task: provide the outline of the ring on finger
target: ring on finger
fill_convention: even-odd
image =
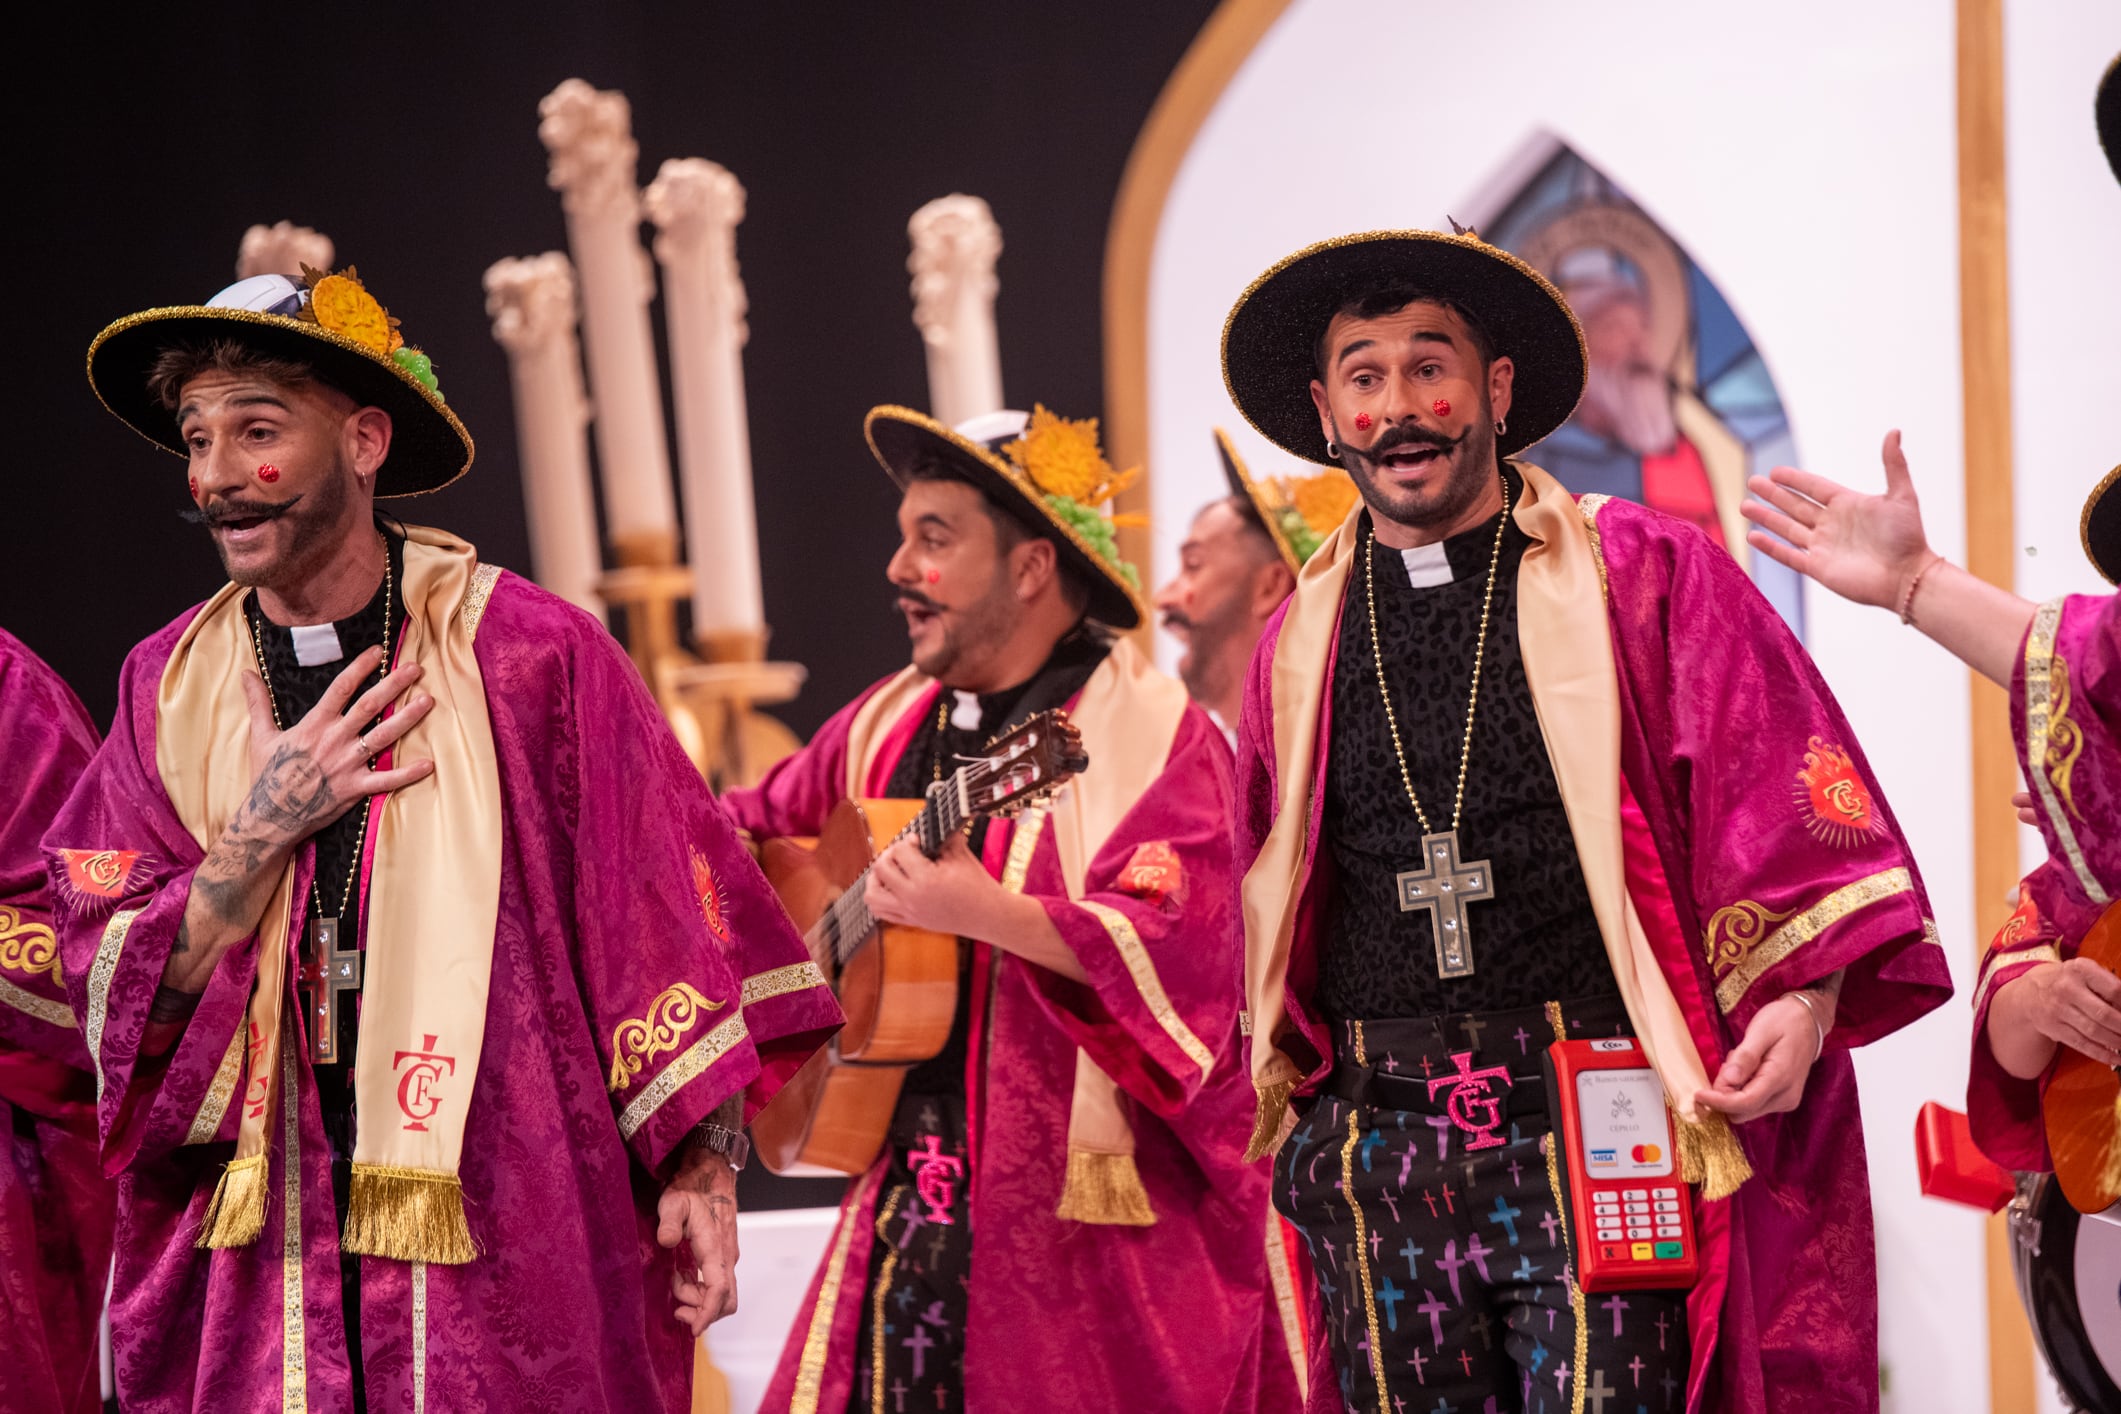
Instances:
[[[371,748],[364,733],[357,735],[357,743],[363,756],[372,757],[376,755],[375,749]]]

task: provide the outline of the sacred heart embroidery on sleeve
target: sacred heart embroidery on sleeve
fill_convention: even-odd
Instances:
[[[1118,876],[1121,890],[1154,904],[1161,904],[1168,900],[1175,905],[1183,898],[1184,882],[1179,859],[1169,842],[1153,841],[1139,846]]]
[[[85,916],[96,916],[125,896],[143,870],[138,869],[142,851],[110,849],[61,849],[56,852],[62,867],[57,883],[60,900],[75,913]]]
[[[1809,832],[1819,841],[1845,848],[1856,847],[1885,832],[1884,823],[1876,811],[1871,794],[1847,751],[1816,736],[1809,739],[1803,767],[1798,771],[1794,795]]]
[[[730,941],[727,929],[724,902],[717,877],[707,859],[697,848],[690,850],[690,858],[693,888],[702,916],[710,932],[717,941],[725,944]]]

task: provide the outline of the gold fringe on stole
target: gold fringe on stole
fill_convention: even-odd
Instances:
[[[226,1248],[250,1245],[258,1239],[264,1226],[268,1177],[266,1155],[260,1154],[233,1160],[226,1166],[210,1201],[197,1245],[201,1248]]]
[[[1683,1179],[1690,1184],[1701,1184],[1704,1199],[1719,1200],[1731,1196],[1752,1176],[1753,1172],[1728,1118],[1721,1113],[1703,1109],[1703,1120],[1691,1122],[1674,1116],[1677,1133],[1677,1144]]]
[[[451,1265],[467,1264],[480,1255],[468,1229],[460,1180],[452,1173],[355,1163],[352,1169],[349,1210],[341,1240],[342,1251],[411,1262]]]
[[[1295,1081],[1282,1081],[1257,1088],[1257,1106],[1254,1129],[1243,1156],[1243,1162],[1250,1163],[1278,1152],[1288,1128],[1288,1104],[1295,1087]]]
[[[1104,1225],[1151,1226],[1157,1223],[1132,1154],[1097,1152],[1070,1147],[1064,1189],[1055,1215],[1064,1220]]]

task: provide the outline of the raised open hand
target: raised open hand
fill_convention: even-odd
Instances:
[[[1899,610],[1915,577],[1937,556],[1925,539],[1918,502],[1898,432],[1888,432],[1882,451],[1887,486],[1883,495],[1860,493],[1824,477],[1789,467],[1777,467],[1770,477],[1753,476],[1747,485],[1757,499],[1744,502],[1742,513],[1759,528],[1748,532],[1748,542],[1757,550],[1851,601]]]
[[[368,764],[427,716],[434,699],[416,692],[387,717],[364,734],[361,729],[406,695],[423,671],[417,663],[395,670],[354,701],[356,691],[381,660],[381,649],[369,648],[343,670],[307,715],[283,732],[277,727],[268,688],[254,673],[241,675],[251,722],[251,754],[255,783],[239,814],[252,834],[277,846],[292,846],[330,824],[366,796],[386,793],[425,778],[433,769],[431,761],[420,760],[377,772]]]

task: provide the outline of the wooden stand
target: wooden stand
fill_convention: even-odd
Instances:
[[[799,747],[799,739],[781,722],[755,709],[792,700],[808,675],[802,665],[765,660],[766,633],[714,635],[697,655],[680,644],[677,605],[691,596],[692,571],[677,562],[675,537],[642,535],[618,540],[614,547],[621,566],[601,577],[596,590],[611,608],[624,614],[624,636],[629,653],[688,756],[715,791],[756,784],[770,767]]]

